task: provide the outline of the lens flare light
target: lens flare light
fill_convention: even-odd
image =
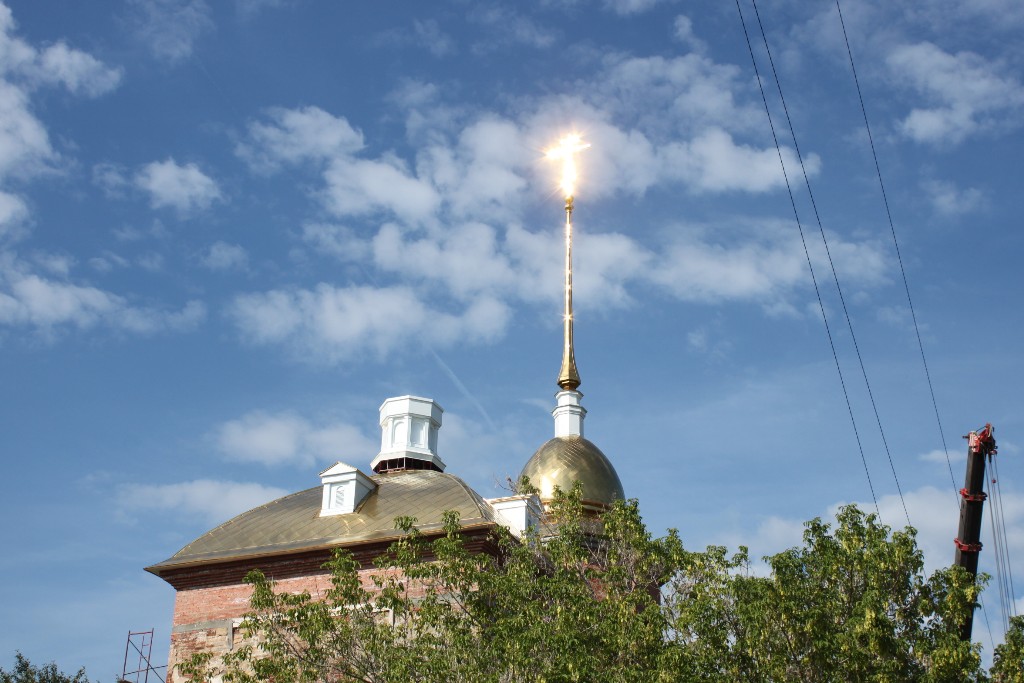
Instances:
[[[567,199],[573,197],[577,176],[575,158],[576,154],[590,147],[590,143],[583,143],[580,133],[572,133],[561,138],[556,146],[547,150],[545,154],[548,159],[563,160],[561,185],[564,195]]]

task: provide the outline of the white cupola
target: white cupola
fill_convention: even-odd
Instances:
[[[443,409],[432,399],[406,395],[386,399],[380,407],[380,423],[382,431],[381,450],[371,463],[371,468],[377,473],[400,470],[418,470],[427,469],[441,471],[445,470],[445,464],[437,455],[438,431],[441,425]]]
[[[376,489],[377,485],[370,477],[351,465],[339,461],[320,474],[323,490],[321,516],[340,515],[354,512],[359,505],[368,494]]]

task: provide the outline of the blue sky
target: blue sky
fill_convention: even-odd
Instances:
[[[127,630],[157,628],[156,660],[165,661],[174,591],[142,570],[230,516],[271,498],[318,484],[317,472],[338,458],[366,469],[378,447],[377,407],[389,395],[433,396],[446,409],[438,451],[449,467],[483,494],[496,496],[552,431],[550,412],[560,358],[561,201],[544,146],[575,129],[594,145],[582,156],[576,215],[576,339],[589,436],[608,454],[654,531],[676,526],[689,546],[748,544],[757,556],[798,543],[802,521],[871,496],[734,3],[655,0],[339,3],[298,0],[5,0],[0,15],[0,447],[3,453],[0,666],[9,666],[15,650],[105,679],[119,672]],[[1012,0],[894,3],[871,0],[843,8],[958,488],[963,478],[963,433],[988,421],[996,424],[1011,557],[1024,551],[1020,336],[1022,87],[1024,8]],[[907,507],[932,567],[951,561],[958,510],[834,3],[763,0],[759,7]],[[771,80],[767,92],[883,520],[897,527],[907,523]],[[998,602],[990,590],[990,620],[998,638]],[[762,75],[770,72],[762,46],[756,48]],[[989,646],[983,619],[974,632]]]

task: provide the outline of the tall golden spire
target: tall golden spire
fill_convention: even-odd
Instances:
[[[563,137],[557,146],[547,151],[547,157],[564,161],[561,185],[565,199],[565,260],[564,283],[564,335],[563,358],[557,382],[563,391],[575,391],[581,382],[574,355],[572,284],[572,214],[574,206],[574,189],[577,175],[574,158],[575,154],[589,147],[589,143],[583,143],[579,134],[574,133]]]
[[[573,198],[570,194],[566,197],[565,208],[566,215],[565,228],[565,270],[564,293],[564,338],[563,357],[557,383],[563,390],[570,391],[576,390],[581,382],[576,365],[574,354],[573,319],[572,282],[572,224]]]

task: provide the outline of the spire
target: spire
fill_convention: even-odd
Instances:
[[[570,194],[566,199],[565,208],[566,215],[565,228],[565,262],[564,285],[564,334],[563,357],[557,383],[564,391],[575,391],[581,383],[574,356],[573,317],[572,282],[572,224],[573,198]]]
[[[558,146],[547,151],[547,157],[564,161],[561,185],[565,199],[565,259],[564,282],[564,308],[563,319],[564,329],[563,356],[557,384],[564,391],[576,391],[581,383],[574,356],[572,278],[572,214],[574,206],[574,188],[577,175],[574,158],[575,154],[589,147],[589,143],[583,143],[579,134],[575,133],[564,137],[559,142]]]

